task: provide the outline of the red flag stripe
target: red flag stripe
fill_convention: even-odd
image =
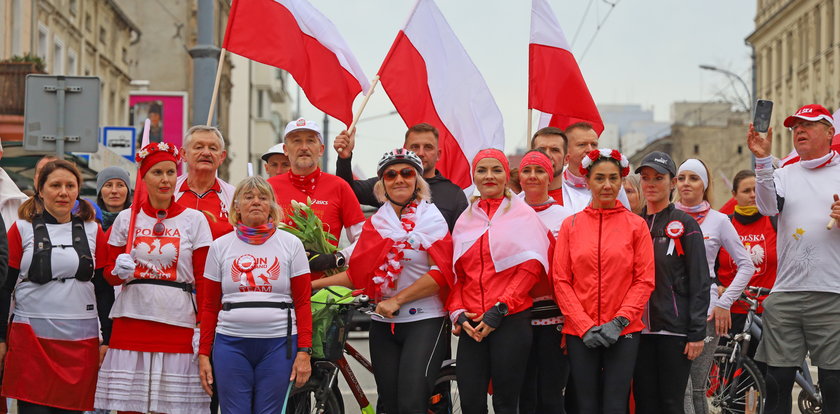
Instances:
[[[380,80],[384,89],[405,122],[409,126],[424,122],[431,124],[439,130],[439,146],[442,152],[436,168],[450,180],[464,189],[472,183],[469,163],[459,144],[439,116],[429,88],[426,62],[403,31],[400,30],[379,72]]]
[[[357,78],[343,66],[337,55],[317,39],[303,31],[292,13],[288,8],[274,0],[236,0],[229,20],[223,47],[229,51],[262,63],[284,69],[290,73],[301,87],[309,100],[314,106],[348,125],[353,121],[352,104],[355,98],[362,90],[363,86]]]

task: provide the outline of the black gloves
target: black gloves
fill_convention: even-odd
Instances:
[[[488,326],[495,329],[499,327],[504,317],[498,306],[494,306],[484,313],[482,321]]]
[[[601,346],[606,348],[617,342],[618,339],[621,333],[629,324],[629,320],[622,316],[618,316],[609,322],[601,325],[590,328],[584,335],[582,339],[585,345],[589,348],[594,348]]]
[[[335,268],[337,267],[337,263],[336,254],[330,254],[322,253],[314,251],[307,250],[306,252],[309,260],[309,266],[311,271],[323,271]]]
[[[587,331],[582,338],[584,345],[588,348],[595,348],[600,346],[604,347],[608,347],[609,343],[600,335],[601,326],[595,326]]]

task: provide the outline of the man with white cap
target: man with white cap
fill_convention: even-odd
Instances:
[[[187,164],[187,173],[179,176],[176,182],[175,201],[184,207],[195,209],[206,214],[210,225],[212,236],[214,240],[231,231],[232,227],[228,221],[228,213],[231,207],[235,187],[218,178],[218,169],[226,158],[225,144],[220,131],[212,126],[197,125],[191,127],[186,133],[181,151],[181,155]]]
[[[360,205],[349,185],[339,177],[321,171],[318,165],[324,150],[322,133],[319,125],[313,121],[301,118],[286,125],[284,136],[284,150],[290,161],[291,169],[285,174],[276,175],[267,181],[273,187],[278,203],[285,213],[290,213],[292,200],[306,204],[311,199],[313,210],[323,223],[324,228],[338,239],[343,228],[350,242],[354,243],[360,234],[365,218],[362,213]],[[310,252],[310,268],[314,273],[346,265],[352,251],[352,245],[333,254],[323,254],[326,252]]]
[[[823,105],[805,105],[783,122],[792,132],[793,146],[801,158],[800,162],[773,170],[771,150],[773,132],[771,128],[764,138],[750,125],[747,137],[748,146],[755,156],[756,188],[756,201],[760,214],[768,216],[778,215],[778,267],[776,281],[771,294],[763,303],[765,310],[763,314],[764,333],[755,357],[768,365],[766,377],[767,392],[765,413],[791,412],[791,392],[796,371],[808,353],[812,364],[819,368],[819,378],[823,399],[823,413],[840,413],[840,230],[836,224],[840,219],[840,156],[830,148],[835,129],[831,114]],[[825,223],[832,219],[828,230]]]
[[[285,153],[283,143],[278,143],[267,150],[261,157],[264,162],[264,169],[269,179],[270,178],[280,174],[284,174],[290,170],[291,166],[288,156]]]
[[[21,204],[29,198],[21,192],[9,175],[0,167],[0,217],[5,225],[5,230],[8,230],[11,226],[18,218],[18,209]],[[3,153],[2,143],[0,143],[0,159],[2,159]]]

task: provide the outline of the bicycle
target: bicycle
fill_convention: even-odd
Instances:
[[[749,304],[749,308],[743,330],[732,337],[729,345],[717,346],[707,382],[707,395],[710,413],[747,413],[762,414],[764,410],[764,397],[766,393],[766,386],[762,372],[758,365],[749,357],[748,353],[751,341],[760,341],[763,327],[761,318],[756,314],[759,304],[758,297],[771,293],[770,289],[750,286],[741,294],[741,299]],[[818,414],[822,412],[822,399],[818,385],[814,385],[807,361],[804,361],[797,371],[795,381],[802,389],[798,397],[799,410],[805,414]]]
[[[329,340],[326,344],[325,358],[313,358],[311,377],[305,385],[292,391],[289,400],[290,412],[297,414],[311,413],[324,414],[345,414],[342,395],[338,387],[338,376],[340,372],[349,386],[362,414],[374,414],[375,411],[350,366],[346,356],[348,355],[358,362],[363,368],[372,374],[373,370],[372,364],[347,341],[349,322],[354,309],[369,315],[375,315],[373,304],[368,296],[361,294],[361,289],[347,293],[354,297],[352,301],[345,303],[335,302],[328,305],[335,307],[335,317],[338,330],[334,335],[328,335]],[[442,366],[429,401],[428,414],[452,414],[460,412],[460,405],[458,399],[454,360],[446,360]]]

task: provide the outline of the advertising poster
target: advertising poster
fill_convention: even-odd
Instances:
[[[150,142],[166,142],[181,147],[183,138],[187,128],[187,92],[179,92],[131,91],[129,102],[129,123],[136,129],[135,141],[136,150],[140,150],[144,122],[147,118],[151,121]]]

